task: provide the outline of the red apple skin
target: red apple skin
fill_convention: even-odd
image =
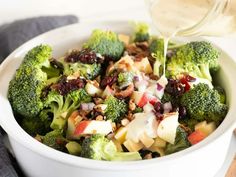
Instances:
[[[148,102],[153,105],[157,102],[158,102],[158,99],[155,97],[149,94],[145,93],[144,93],[137,105],[140,107],[142,107],[148,103]]]
[[[74,133],[75,137],[76,136],[83,134],[83,133],[86,128],[90,123],[92,121],[81,121],[76,127]]]

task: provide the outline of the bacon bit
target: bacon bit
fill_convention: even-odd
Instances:
[[[134,56],[134,60],[136,61],[140,61],[144,58],[149,56],[148,45],[148,43],[147,42],[143,42],[141,43],[137,43],[133,44],[135,43],[126,46],[126,50],[128,54],[128,55],[133,56]]]
[[[104,120],[103,116],[102,115],[98,115],[96,118],[96,120],[100,121]]]
[[[188,127],[184,126],[186,125],[181,124],[179,125],[186,133],[187,131],[188,135],[192,133],[192,130]]]
[[[94,97],[96,98],[93,98],[93,100],[96,105],[101,104],[103,103],[103,99],[98,97]]]
[[[115,96],[121,98],[125,98],[129,96],[133,93],[134,89],[134,85],[132,82],[126,89],[115,93]]]
[[[158,76],[153,74],[154,73],[152,73],[148,75],[150,79],[155,80],[159,80],[161,78],[159,77]]]
[[[133,99],[130,99],[129,102],[129,110],[134,111],[136,107],[136,106]]]
[[[148,50],[148,42],[136,42],[135,45],[145,51]]]
[[[65,95],[71,91],[76,90],[81,88],[85,88],[84,87],[86,83],[87,82],[83,79],[78,78],[76,79],[67,80],[66,76],[62,76],[62,77],[59,81],[58,83],[51,85],[51,88],[57,91],[62,95]]]
[[[127,116],[125,117],[130,121],[132,121],[134,118],[132,111],[129,111]]]

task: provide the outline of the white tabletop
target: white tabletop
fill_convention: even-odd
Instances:
[[[0,0],[0,25],[7,22],[11,22],[17,19],[45,15],[56,15],[73,14],[79,17],[81,22],[84,21],[93,21],[116,20],[130,20],[145,21],[150,20],[147,12],[145,7],[144,0],[42,0],[38,1],[26,0]],[[210,38],[218,43],[229,55],[236,59],[236,37],[229,37],[225,38]],[[232,153],[226,157],[225,165],[219,171],[216,177],[223,177],[232,157]],[[228,152],[233,152],[236,146],[236,140],[231,142],[231,146]]]

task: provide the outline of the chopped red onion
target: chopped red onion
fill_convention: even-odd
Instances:
[[[139,77],[138,76],[134,76],[134,81],[139,81]]]
[[[91,102],[92,103],[82,103],[80,106],[81,109],[85,111],[89,111],[93,110],[93,109],[95,105],[95,104]]]
[[[163,86],[158,83],[157,84],[157,90],[160,91],[163,89]]]

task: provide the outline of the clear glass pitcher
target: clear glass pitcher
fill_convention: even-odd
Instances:
[[[166,37],[177,36],[198,36],[202,35],[213,36],[219,36],[231,34],[236,32],[236,0],[145,0],[152,19],[153,23],[156,28],[162,35]]]

